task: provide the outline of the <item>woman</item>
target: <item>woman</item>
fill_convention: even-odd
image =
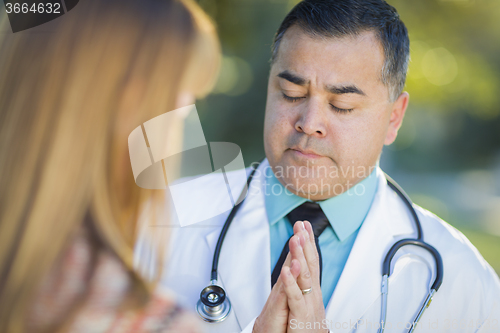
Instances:
[[[149,119],[193,102],[194,98],[205,96],[213,85],[220,61],[220,49],[213,25],[197,5],[190,1],[158,0],[84,0],[65,15],[35,28],[12,34],[5,16],[1,18],[0,61],[0,332],[104,332],[189,331],[193,329],[170,295],[151,294],[151,288],[132,270],[132,250],[137,231],[136,222],[147,201],[162,208],[162,191],[140,189],[134,182],[126,140],[132,130]],[[182,139],[178,139],[168,144],[177,145]]]

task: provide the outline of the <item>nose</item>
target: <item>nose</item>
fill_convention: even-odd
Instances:
[[[301,112],[294,126],[297,131],[311,136],[322,137],[326,136],[326,126],[324,116],[320,104],[311,99],[305,106],[305,107]]]

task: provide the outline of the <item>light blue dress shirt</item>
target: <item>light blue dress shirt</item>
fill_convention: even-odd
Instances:
[[[319,237],[319,243],[322,255],[322,265],[323,265],[321,286],[324,306],[326,307],[331,297],[339,279],[355,240],[360,227],[366,216],[372,203],[377,187],[376,168],[372,173],[347,191],[326,200],[317,202],[329,220],[330,224]],[[284,187],[276,178],[270,167],[266,168],[265,206],[270,225],[271,272],[273,270],[281,254],[283,248],[288,239],[293,235],[293,227],[286,217],[289,212],[306,201],[311,201],[293,194]]]

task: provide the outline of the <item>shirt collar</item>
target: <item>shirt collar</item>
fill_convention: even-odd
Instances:
[[[370,175],[352,187],[347,191],[341,194],[325,200],[318,202],[328,219],[337,237],[340,241],[344,240],[360,227],[372,203],[378,185],[376,170],[378,167],[378,163]],[[264,171],[266,176],[265,189],[265,203],[267,215],[270,225],[276,224],[292,210],[306,201],[311,201],[293,194],[280,183],[275,176],[270,166]]]

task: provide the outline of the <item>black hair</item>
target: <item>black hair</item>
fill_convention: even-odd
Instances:
[[[404,88],[410,55],[408,31],[394,7],[388,4],[383,0],[305,0],[300,2],[290,11],[281,24],[274,38],[271,61],[274,62],[277,56],[280,43],[287,29],[295,25],[299,26],[303,31],[313,37],[337,37],[354,36],[366,31],[374,31],[383,48],[385,58],[380,80],[388,87],[390,100],[395,101]]]

